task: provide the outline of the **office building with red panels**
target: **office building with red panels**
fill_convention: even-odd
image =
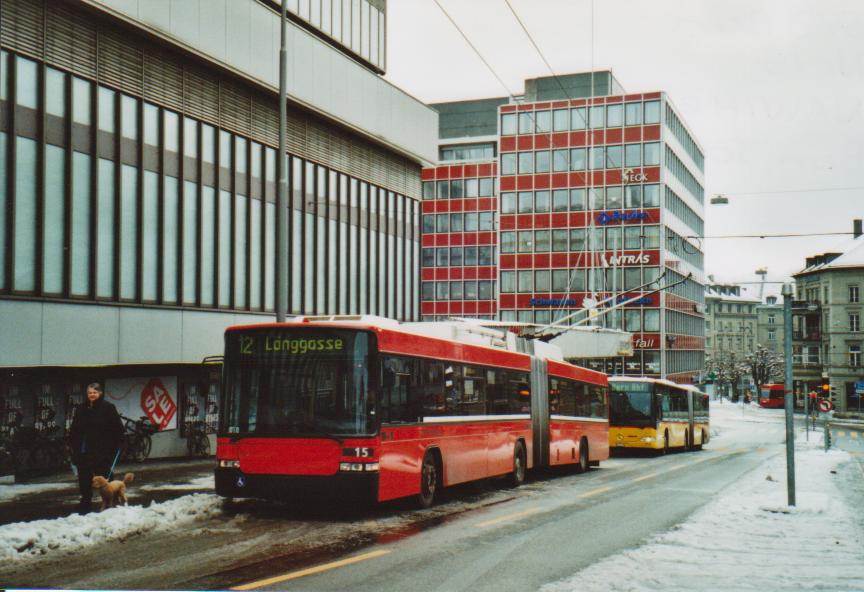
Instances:
[[[704,261],[698,237],[704,234],[703,152],[664,92],[626,93],[608,71],[527,80],[524,96],[432,105],[439,113],[440,141],[438,166],[424,170],[422,312],[427,319],[445,316],[492,316],[503,321],[544,324],[555,322],[586,324],[589,302],[600,302],[600,310],[630,300],[625,306],[600,314],[591,322],[633,333],[634,355],[607,359],[585,358],[580,363],[613,374],[660,376],[682,382],[693,382],[704,363]],[[465,229],[465,213],[491,206],[465,184],[480,175],[481,166],[494,172],[492,233]],[[466,299],[465,272],[491,278],[495,301],[480,309],[481,300]],[[464,248],[487,240],[493,252],[492,266],[466,265]],[[462,259],[452,260],[453,248],[463,247]],[[460,279],[463,283],[462,292],[452,290]],[[452,214],[463,213],[461,224]]]

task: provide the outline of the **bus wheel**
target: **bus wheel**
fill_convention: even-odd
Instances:
[[[590,467],[589,458],[589,453],[587,440],[581,439],[579,447],[579,462],[577,466],[577,472],[584,473],[588,471]]]
[[[431,451],[427,451],[424,456],[421,468],[421,473],[420,492],[418,496],[418,502],[421,508],[428,508],[433,505],[439,485],[439,471],[435,456]]]
[[[524,445],[521,440],[516,442],[514,447],[513,470],[510,476],[510,483],[512,487],[517,487],[521,485],[525,482],[527,469],[526,453]]]

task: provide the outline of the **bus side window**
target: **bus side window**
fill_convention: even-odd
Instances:
[[[491,415],[500,415],[509,413],[509,406],[505,386],[507,382],[504,370],[498,369],[486,369],[487,413]]]
[[[422,405],[423,415],[428,416],[439,416],[445,414],[445,366],[443,362],[432,360],[422,360],[420,376],[422,377],[421,387],[422,397]]]
[[[381,411],[381,422],[415,422],[419,417],[416,392],[416,383],[418,376],[416,370],[416,360],[393,357],[385,357],[383,362],[382,375],[382,395],[379,404]]]
[[[590,417],[595,418],[607,418],[607,406],[606,399],[607,391],[605,388],[597,386],[590,386],[588,389],[590,393]]]
[[[530,413],[531,399],[531,394],[529,378],[527,373],[512,371],[504,371],[506,379],[505,386],[505,390],[508,402],[508,409],[507,413],[516,414]]]
[[[472,366],[465,366],[463,370],[463,413],[469,415],[482,415],[486,413],[486,373],[483,369]]]
[[[664,390],[658,390],[655,396],[657,397],[657,401],[658,419],[667,419],[671,417],[670,401],[668,391]]]
[[[577,392],[580,387],[580,383],[570,380],[560,380],[560,399],[559,414],[571,417],[578,416],[577,407]]]

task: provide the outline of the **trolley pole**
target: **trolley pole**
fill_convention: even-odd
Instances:
[[[792,369],[792,303],[793,291],[792,284],[783,284],[782,291],[784,302],[784,333],[785,391],[786,445],[787,473],[787,487],[788,505],[796,506],[795,491],[794,440],[794,404]]]
[[[286,135],[287,125],[287,51],[286,47],[287,27],[287,0],[282,0],[280,26],[279,77],[279,87],[278,158],[277,162],[278,178],[276,201],[275,290],[275,303],[276,321],[280,323],[286,321],[287,301],[288,250],[287,189]]]

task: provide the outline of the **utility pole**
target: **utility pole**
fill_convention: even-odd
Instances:
[[[792,305],[793,291],[792,284],[783,284],[782,291],[784,302],[784,332],[785,390],[786,446],[787,472],[787,489],[788,505],[796,506],[795,493],[794,440],[794,413],[793,404],[794,400],[792,370]]]
[[[287,39],[287,0],[281,0],[279,70],[279,120],[278,131],[279,135],[278,144],[278,180],[276,202],[275,302],[276,318],[277,323],[285,322],[287,307],[288,247],[287,232],[287,174],[286,141],[287,119],[287,51],[286,47]]]

